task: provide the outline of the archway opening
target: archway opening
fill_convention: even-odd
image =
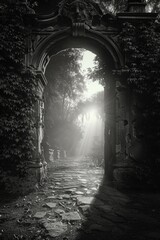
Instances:
[[[63,30],[46,38],[37,48],[33,57],[32,58],[32,65],[39,71],[43,74],[45,74],[46,67],[49,66],[50,59],[55,55],[64,50],[70,48],[84,48],[98,55],[101,60],[102,65],[106,71],[104,71],[105,88],[104,89],[104,115],[107,115],[107,119],[105,116],[105,128],[104,133],[105,137],[104,144],[104,163],[105,177],[108,183],[113,183],[113,170],[116,159],[116,94],[116,85],[117,77],[113,75],[113,70],[120,69],[124,66],[124,58],[115,42],[110,37],[106,36],[105,37],[98,33],[94,32],[91,30],[86,29],[85,36],[79,36],[75,37],[72,33],[72,29],[66,29],[68,30]],[[40,125],[38,132],[38,146],[40,146],[42,140],[40,135],[43,130]],[[42,88],[42,94],[44,89],[44,84]]]
[[[62,165],[66,159],[70,158],[73,162],[77,161],[77,163],[84,161],[85,165],[104,168],[104,86],[104,80],[97,77],[99,69],[99,59],[94,53],[82,48],[68,48],[63,50],[52,56],[45,72],[48,83],[45,89],[44,95],[45,101],[45,126],[44,131],[45,141],[47,141],[50,149],[50,155],[45,157],[55,164],[59,159],[63,160]]]

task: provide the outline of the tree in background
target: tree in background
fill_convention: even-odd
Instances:
[[[73,147],[78,141],[81,137],[81,133],[80,128],[76,125],[75,121],[76,117],[75,110],[80,97],[85,87],[83,75],[80,72],[80,66],[79,61],[81,57],[81,51],[78,49],[67,49],[54,56],[51,60],[46,71],[46,76],[48,80],[48,84],[45,91],[45,100],[46,98],[45,107],[46,110],[45,115],[45,131],[49,138],[50,143],[53,148],[57,146],[66,150],[69,152],[72,152]]]
[[[77,112],[78,120],[82,126],[82,130],[87,133],[88,138],[85,137],[82,141],[86,141],[86,145],[84,149],[84,153],[90,158],[92,164],[90,165],[94,164],[94,166],[101,166],[103,165],[104,155],[104,91],[101,91],[94,95],[89,99],[84,100],[79,102],[77,106]],[[85,149],[88,143],[87,140],[88,139],[90,143],[89,145],[89,149]],[[89,127],[92,126],[92,127],[89,132],[88,130],[88,126]]]
[[[76,110],[76,116],[80,116],[81,114],[82,118],[82,122],[84,118],[86,118],[88,113],[93,109],[97,110],[96,111],[96,113],[97,117],[102,119],[103,121],[104,119],[104,91],[100,91],[102,92],[99,92],[95,94],[90,98],[85,100],[80,100],[77,105]]]
[[[160,11],[160,4],[159,0],[146,0],[147,6],[149,11],[159,13]]]
[[[127,7],[127,4],[128,0],[92,0],[95,2],[99,4],[104,14],[110,12],[111,12],[114,14],[119,13],[117,12],[122,12],[126,11]],[[44,14],[48,14],[51,13],[51,10],[56,12],[57,12],[58,4],[62,1],[60,0],[54,0],[56,1],[48,0],[38,0],[38,5],[35,9],[37,13]],[[158,12],[159,14],[160,8],[160,4],[159,0],[146,0],[147,6],[147,10],[151,12]],[[45,10],[45,13],[44,12]]]
[[[121,12],[122,12],[126,11],[128,3],[128,0],[115,0],[117,1],[113,0],[94,0],[98,3],[99,3],[102,9],[103,12],[104,10],[104,13],[108,11],[112,12],[114,14]],[[147,0],[143,2],[146,2],[147,6],[146,10],[150,12],[158,12],[159,14],[160,8],[160,4],[159,0]]]

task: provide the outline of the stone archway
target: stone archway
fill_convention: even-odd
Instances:
[[[54,13],[47,16],[32,16],[32,25],[30,38],[28,36],[27,43],[29,52],[26,56],[26,66],[32,66],[36,73],[39,81],[38,92],[40,100],[37,105],[37,112],[39,121],[37,125],[37,152],[41,152],[41,143],[43,136],[43,92],[45,85],[47,82],[44,75],[46,67],[52,55],[53,55],[64,49],[71,47],[82,47],[92,51],[102,57],[104,61],[108,62],[110,71],[110,76],[108,80],[108,86],[105,90],[105,112],[106,116],[105,125],[105,173],[106,177],[109,182],[113,182],[113,174],[114,166],[117,162],[118,156],[121,155],[121,159],[125,159],[126,149],[126,135],[130,132],[131,126],[130,116],[131,114],[128,103],[130,102],[130,95],[125,83],[125,72],[128,59],[126,57],[118,43],[118,34],[120,33],[122,24],[127,21],[146,21],[146,19],[153,18],[153,16],[144,14],[144,4],[138,4],[137,7],[134,1],[134,9],[131,2],[127,11],[133,11],[134,12],[120,13],[115,16],[109,13],[104,15],[98,5],[91,1],[67,0],[61,2],[58,12],[56,15]]]
[[[116,138],[115,133],[116,135],[116,125],[115,121],[116,115],[116,104],[115,100],[116,88],[115,90],[117,78],[112,75],[110,81],[107,80],[109,85],[105,90],[105,114],[110,117],[105,121],[105,162],[106,176],[108,176],[108,180],[112,180],[112,174],[113,170],[112,167],[115,162],[114,158],[116,149],[115,144]],[[85,47],[90,50],[87,46],[86,39],[89,41],[88,35],[82,39],[79,37],[74,38],[69,36],[64,31],[63,40],[56,39],[57,36],[53,36],[49,39],[51,44],[50,48],[48,48],[48,53],[47,55],[45,45],[48,44],[48,39],[40,45],[38,50],[34,55],[32,65],[37,68],[37,73],[39,77],[44,79],[44,74],[47,63],[51,56],[66,48],[70,46],[75,47]],[[93,48],[95,53],[100,52],[100,56],[102,51],[101,49],[103,47],[105,51],[102,55],[103,58],[109,58],[111,63],[113,63],[109,66],[111,74],[114,69],[121,69],[124,64],[122,56],[118,50],[118,48],[112,40],[108,38],[102,38],[101,34],[98,38],[95,33],[90,33],[94,36],[91,40],[93,43]],[[39,101],[39,115],[41,111],[41,106],[43,106],[43,91],[45,87],[46,81],[40,81],[39,92],[42,101]],[[40,123],[38,131],[38,151],[41,151],[40,147],[43,136],[43,128]],[[103,46],[100,40],[103,39]],[[36,57],[37,53],[39,54],[39,58]],[[63,48],[61,47],[61,43],[63,43]],[[96,51],[96,49],[101,50],[101,51]],[[40,50],[44,49],[44,51],[38,51]],[[67,44],[65,43],[67,38]],[[85,44],[82,43],[85,42]],[[107,143],[110,142],[110,144]]]

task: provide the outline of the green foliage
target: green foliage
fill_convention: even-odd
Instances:
[[[7,185],[7,180],[10,176],[23,177],[27,174],[27,168],[28,162],[32,160],[35,149],[34,137],[35,131],[34,107],[36,99],[36,89],[37,85],[36,81],[36,77],[31,69],[25,69],[24,63],[25,45],[25,39],[27,32],[24,26],[23,20],[23,16],[26,12],[26,9],[22,6],[15,3],[10,3],[11,1],[6,2],[1,9],[0,32],[1,30],[0,47],[0,107],[1,111],[0,128],[0,144],[1,148],[0,155],[0,171],[5,173],[4,174],[6,181],[1,181]]]

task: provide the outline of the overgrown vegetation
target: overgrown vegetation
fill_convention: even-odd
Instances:
[[[110,12],[112,12],[113,14],[117,14],[115,13],[126,11],[127,7],[127,0],[92,0],[95,2],[100,5],[101,8],[104,14]],[[58,4],[62,1],[60,0],[53,0],[55,1],[49,0],[37,0],[38,4],[38,6],[36,9],[37,12],[41,14],[47,14],[51,13],[51,10],[53,10],[56,12]],[[160,4],[159,0],[144,0],[144,3],[145,1],[147,5],[146,6],[147,11],[152,12],[158,12],[159,14],[160,8]]]
[[[36,132],[34,109],[37,98],[36,90],[37,86],[36,76],[30,68],[26,69],[24,65],[24,57],[26,50],[25,39],[28,33],[27,29],[24,25],[24,15],[32,10],[22,1],[7,0],[0,3],[0,29],[1,33],[0,44],[0,107],[1,111],[0,128],[0,186],[10,192],[23,191],[23,188],[28,188],[25,180],[28,176],[28,165],[34,160]],[[151,150],[150,166],[157,168],[159,159],[160,129],[159,125],[160,113],[160,72],[159,68],[160,64],[160,22],[158,18],[155,22],[138,25],[134,25],[130,23],[125,23],[120,34],[119,41],[127,57],[129,73],[127,78],[128,84],[142,101],[139,110],[141,114],[143,122],[143,131]],[[76,74],[77,66],[70,65],[71,71],[68,70],[68,64],[63,71],[63,76],[59,74],[64,66],[62,62],[57,69],[58,74],[55,77],[56,81],[51,82],[54,90],[52,100],[57,101],[57,111],[52,119],[54,128],[54,135],[57,128],[63,133],[58,140],[65,149],[64,142],[69,139],[70,132],[74,129],[74,135],[80,138],[80,133],[74,124],[75,114],[73,103],[83,88],[82,76]],[[99,1],[101,4],[115,13],[122,10],[125,7],[126,1],[121,1],[122,5],[114,5],[112,1]],[[160,4],[156,1],[148,1],[152,11],[158,12]],[[94,74],[98,73],[103,83],[104,67],[100,68],[98,67]],[[70,59],[67,63],[73,63],[73,55],[68,55]],[[62,125],[67,129],[65,140]],[[137,132],[142,130],[142,125],[138,125]],[[34,6],[34,0],[30,2]],[[50,132],[50,126],[47,131]]]
[[[26,69],[24,65],[24,56],[26,52],[25,39],[28,30],[24,26],[23,17],[27,12],[27,6],[16,3],[17,1],[6,1],[1,3],[0,14],[0,30],[1,32],[0,45],[0,107],[1,111],[0,128],[0,186],[10,192],[23,191],[23,186],[24,178],[27,178],[27,171],[29,162],[33,160],[35,148],[35,129],[34,108],[37,97],[36,92],[37,83],[36,82],[36,77],[31,69]]]
[[[127,79],[126,83],[132,92],[130,107],[132,108],[132,128],[134,129],[134,133],[132,137],[132,142],[134,146],[138,147],[143,144],[143,149],[146,145],[148,149],[144,149],[142,155],[142,161],[136,162],[137,166],[137,177],[140,181],[149,182],[153,181],[156,176],[158,176],[160,167],[160,158],[159,160],[160,153],[159,149],[160,139],[160,129],[159,125],[160,119],[160,67],[160,22],[158,17],[155,21],[151,21],[140,24],[138,24],[127,22],[123,24],[118,40],[121,48],[124,52],[128,69],[128,72],[123,77]],[[104,84],[105,80],[110,74],[108,70],[108,65],[102,61],[101,61],[96,57],[97,64],[94,72],[89,72],[89,77],[95,79],[99,79],[100,83]],[[135,143],[137,140],[140,144]],[[146,156],[145,151],[149,154]]]
[[[128,64],[129,74],[127,80],[129,85],[138,95],[143,97],[143,111],[144,116],[147,120],[148,124],[147,123],[146,130],[147,134],[150,138],[156,135],[159,136],[159,128],[158,123],[159,117],[160,95],[160,71],[159,67],[160,63],[160,23],[157,19],[156,22],[135,26],[129,23],[124,24],[122,32],[120,36],[120,40],[125,53],[128,60]]]
[[[130,23],[125,23],[119,38],[121,46],[124,50],[128,63],[129,72],[127,77],[127,81],[129,86],[132,90],[137,100],[132,106],[134,113],[137,118],[138,119],[133,122],[135,131],[135,136],[139,139],[143,138],[146,143],[147,143],[148,149],[147,148],[148,156],[144,160],[143,164],[147,167],[148,165],[148,173],[147,175],[145,171],[145,178],[148,180],[150,176],[148,174],[152,174],[153,179],[158,173],[160,165],[159,158],[160,153],[159,149],[160,137],[160,129],[159,125],[160,115],[159,108],[160,110],[160,71],[159,67],[160,63],[160,23],[158,18],[156,21],[138,25],[134,25]],[[141,169],[144,169],[142,164]]]

